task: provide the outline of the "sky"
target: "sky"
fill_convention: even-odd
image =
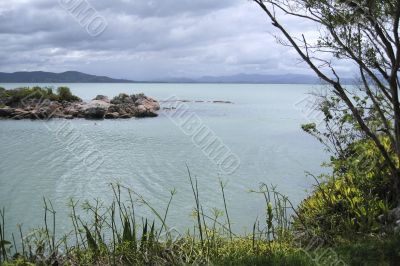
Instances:
[[[176,77],[195,78],[205,76],[222,76],[242,73],[249,74],[307,74],[311,73],[305,65],[299,61],[297,54],[291,49],[278,44],[274,36],[279,32],[272,26],[263,12],[253,1],[245,0],[72,0],[0,0],[0,72],[33,71],[43,71],[60,72],[74,70],[91,74],[138,80],[153,80]],[[306,22],[283,16],[281,20],[295,35],[305,34],[311,38],[316,37],[316,26]],[[349,67],[342,65],[339,70],[345,73],[349,71]],[[86,18],[84,10],[89,12]]]

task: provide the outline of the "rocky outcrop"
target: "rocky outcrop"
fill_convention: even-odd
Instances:
[[[157,111],[161,109],[159,103],[155,100],[142,94],[133,95],[121,94],[111,100],[107,96],[100,95],[96,96],[92,101],[86,103],[84,102],[69,102],[43,101],[32,99],[18,105],[18,108],[5,107],[0,109],[0,118],[7,119],[46,119],[57,118],[72,119],[76,118],[95,119],[123,119],[135,117],[154,117],[158,115]]]
[[[102,95],[98,95],[92,100],[104,101],[102,102],[110,103],[110,99],[106,96]]]
[[[0,108],[0,117],[9,117],[13,116],[13,115],[15,111],[15,109],[14,108],[6,107],[4,108]]]
[[[137,99],[135,103],[136,106],[137,104],[137,113],[139,117],[153,117],[157,116],[157,115],[156,111],[160,110],[160,106],[158,102],[155,100],[151,98],[146,97],[142,97],[138,99]]]
[[[107,102],[102,100],[94,100],[87,104],[83,107],[84,111],[84,117],[88,119],[103,119],[108,110],[110,106],[111,105]]]
[[[160,104],[155,100],[142,94],[133,95],[121,94],[111,100],[111,104],[106,115],[106,117],[114,118],[117,113],[121,118],[140,117],[153,117],[157,116],[157,111],[160,110]]]

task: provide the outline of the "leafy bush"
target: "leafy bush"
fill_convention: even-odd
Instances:
[[[115,105],[122,104],[134,104],[137,100],[147,97],[142,93],[129,95],[124,93],[119,94],[119,95],[114,97],[111,101],[112,104],[117,104]]]
[[[323,122],[325,126],[319,127],[314,123],[301,126],[303,130],[313,136],[323,144],[331,155],[330,162],[324,165],[332,169],[332,174],[316,178],[317,186],[311,195],[300,204],[298,212],[299,216],[296,222],[296,226],[300,226],[327,240],[344,239],[350,239],[357,236],[385,231],[385,215],[393,208],[397,206],[396,180],[393,176],[388,162],[374,140],[362,130],[356,118],[351,114],[343,100],[334,95],[315,95],[319,100],[316,107],[324,116]],[[353,95],[353,102],[363,120],[374,134],[396,167],[400,166],[389,135],[384,133],[383,128],[392,126],[382,120],[382,115],[371,103],[365,95]],[[386,104],[382,102],[382,109]]]
[[[331,166],[333,167],[334,174],[343,178],[355,180],[355,183],[360,190],[367,195],[371,194],[387,202],[394,204],[396,200],[396,193],[395,188],[389,167],[384,158],[374,143],[370,140],[361,140],[353,143],[345,150],[346,156],[345,158],[332,158]],[[380,140],[384,147],[388,152],[395,159],[396,156],[392,148],[389,140],[385,137],[381,137]]]
[[[134,103],[133,99],[128,95],[124,93],[123,93],[119,94],[120,95],[114,97],[111,101],[112,104],[122,104],[127,103],[131,104]]]
[[[59,97],[59,101],[63,101],[74,102],[80,101],[82,100],[78,97],[72,94],[69,88],[67,87],[59,87],[57,90],[58,95]]]
[[[12,106],[12,107],[21,105],[23,101],[28,100],[38,100],[63,101],[71,101],[69,102],[81,101],[81,99],[74,95],[73,96],[68,87],[62,87],[58,89],[58,94],[54,94],[52,87],[46,87],[42,88],[37,86],[32,88],[28,87],[19,88],[8,90],[1,88],[0,91],[0,104],[8,106]]]
[[[336,179],[332,178],[330,180],[319,185],[311,196],[301,203],[299,210],[299,216],[297,219],[301,220],[313,234],[327,240],[336,240],[339,238],[350,238],[360,233],[364,234],[368,233],[379,232],[381,227],[378,218],[379,215],[387,213],[388,209],[387,203],[375,195],[367,194],[361,190],[356,179],[348,178],[340,178]]]
[[[302,226],[306,225],[312,233],[327,240],[344,239],[348,239],[358,235],[381,232],[383,229],[382,223],[384,219],[378,219],[382,214],[384,218],[390,210],[395,207],[395,193],[394,188],[388,167],[385,164],[385,160],[372,141],[368,140],[360,140],[350,144],[343,153],[346,157],[332,157],[329,166],[333,168],[333,174],[320,176],[321,182],[316,178],[318,184],[310,197],[306,199],[300,204],[298,212],[299,216],[296,222],[297,226]],[[381,142],[386,144],[386,149],[390,150],[390,143],[382,137]]]
[[[20,104],[23,100],[30,99],[39,99],[43,98],[48,99],[49,97],[47,94],[47,88],[46,90],[39,87],[35,87],[31,88],[19,88],[11,90],[7,90],[3,91],[2,98],[6,105],[10,106],[14,106]]]

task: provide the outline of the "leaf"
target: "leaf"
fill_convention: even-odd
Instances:
[[[98,251],[98,246],[95,240],[87,227],[88,226],[83,225],[84,228],[86,233],[86,236],[88,243],[89,248],[93,251],[96,252]]]
[[[131,226],[128,218],[126,216],[124,220],[123,230],[123,234],[122,241],[125,242],[132,242],[133,240],[133,235],[131,231]]]
[[[146,245],[147,239],[148,223],[147,219],[146,219],[143,229],[141,243],[141,250],[143,250]]]
[[[155,222],[153,221],[150,232],[149,237],[149,247],[151,247],[153,245],[155,233]]]

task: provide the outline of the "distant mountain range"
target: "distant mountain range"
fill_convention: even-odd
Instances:
[[[249,74],[236,74],[238,75],[224,76],[207,76],[195,79],[178,78],[168,79],[167,82],[171,82],[184,83],[184,82],[191,83],[239,83],[262,84],[316,84],[321,83],[319,79],[315,77],[307,75],[290,74],[280,75],[271,75]]]
[[[236,74],[238,75],[224,76],[207,76],[199,78],[170,78],[159,80],[140,81],[149,83],[153,82],[162,83],[239,83],[262,84],[320,84],[321,80],[313,76],[307,75],[292,74],[272,75],[248,74]],[[135,81],[123,79],[116,79],[103,76],[99,76],[87,74],[75,71],[71,71],[60,73],[56,73],[37,71],[35,72],[26,72],[4,73],[0,72],[0,83],[138,83],[139,81]],[[351,83],[349,79],[346,83]]]
[[[71,71],[60,73],[54,73],[48,72],[37,71],[33,72],[26,72],[4,73],[0,72],[0,83],[132,83],[133,81],[121,79],[115,79],[103,76],[91,75],[75,71]]]

